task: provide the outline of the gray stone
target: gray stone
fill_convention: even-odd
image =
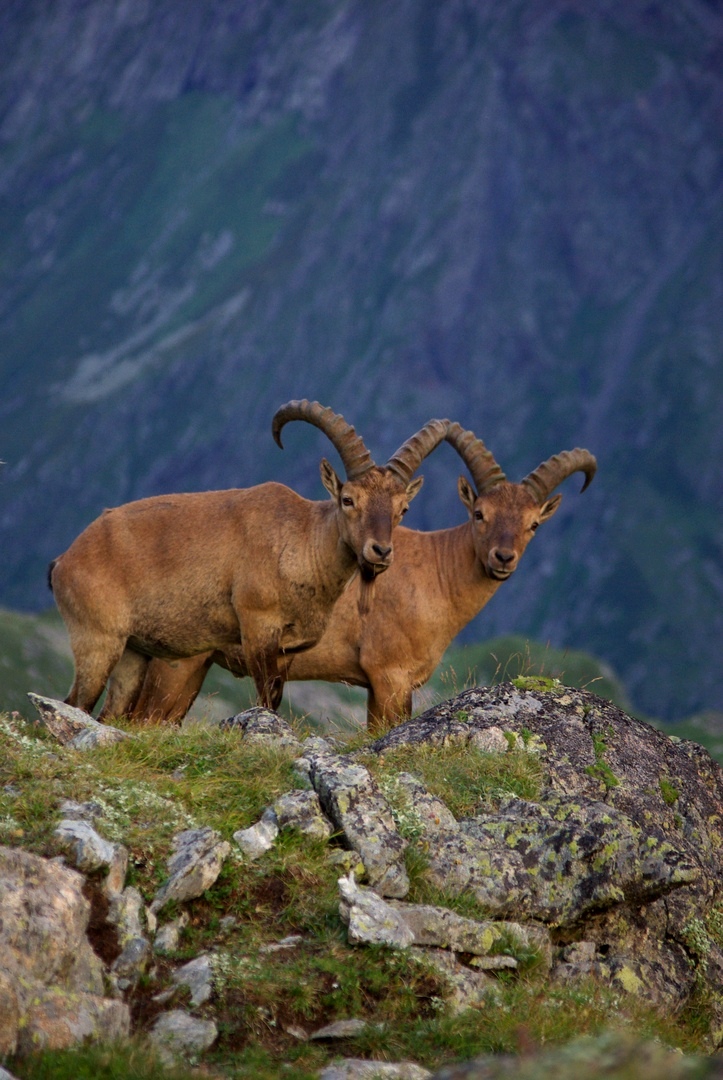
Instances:
[[[82,710],[59,701],[29,692],[28,697],[39,713],[44,724],[61,744],[80,750],[92,749],[97,746],[108,745],[133,737],[128,733],[109,725],[99,723]]]
[[[380,895],[402,897],[410,890],[404,862],[404,853],[407,843],[398,832],[390,808],[367,769],[345,758],[325,750],[306,750],[303,759],[311,782],[319,797],[323,811],[353,850],[357,851],[363,861],[369,883]]]
[[[410,945],[414,939],[414,935],[400,914],[371,889],[359,887],[355,881],[354,875],[350,874],[348,878],[341,878],[338,883],[342,899],[340,903],[340,916],[348,926],[348,940],[352,943],[382,944],[400,948]]]
[[[88,821],[80,819],[63,819],[55,829],[55,834],[75,867],[85,874],[92,874],[100,870],[106,870],[105,889],[108,894],[122,891],[128,864],[128,851],[123,845],[105,840],[96,831]]]
[[[294,949],[304,940],[302,935],[290,935],[278,941],[264,945],[259,948],[259,953],[263,954],[267,954]]]
[[[342,1039],[355,1037],[365,1030],[370,1026],[367,1021],[360,1019],[348,1019],[334,1022],[319,1029],[308,1036],[310,1040]]]
[[[64,819],[93,821],[103,816],[103,809],[101,805],[91,800],[81,803],[71,800],[64,800],[61,804],[59,809]]]
[[[279,828],[275,812],[267,807],[259,822],[248,828],[236,831],[233,835],[233,839],[240,848],[246,858],[250,860],[255,860],[272,848],[279,832]]]
[[[218,1030],[214,1022],[198,1019],[181,1010],[172,1010],[160,1015],[154,1024],[149,1034],[150,1040],[157,1050],[164,1064],[171,1066],[179,1061],[207,1050],[215,1041],[218,1035]]]
[[[158,930],[155,936],[153,944],[153,948],[155,952],[163,954],[173,952],[177,950],[181,931],[188,924],[188,916],[186,912],[182,912],[178,918],[166,924]],[[221,923],[225,922],[222,918]]]
[[[195,1008],[205,1003],[211,997],[213,988],[213,976],[210,958],[208,954],[201,954],[175,971],[172,976],[172,982],[177,985],[187,987],[191,993],[190,1005]]]
[[[275,801],[273,807],[278,823],[279,828],[292,827],[297,829],[304,834],[317,839],[326,840],[332,835],[333,829],[332,825],[322,812],[317,792],[305,790],[287,792]]]
[[[230,844],[224,840],[210,827],[188,830],[176,835],[173,841],[174,853],[168,862],[170,877],[158,891],[150,907],[152,913],[157,914],[169,900],[183,901],[198,897],[216,881],[224,861],[231,849]]]
[[[272,710],[261,707],[253,707],[220,722],[220,728],[237,730],[243,734],[245,741],[262,745],[276,745],[294,750],[300,749],[301,745],[288,722]]]
[[[445,1000],[453,1012],[460,1012],[483,1004],[496,994],[495,984],[484,973],[474,971],[459,962],[453,953],[448,950],[413,946],[411,950],[411,956],[424,961],[444,977],[450,991]]]
[[[428,1080],[432,1074],[429,1070],[412,1062],[401,1062],[397,1063],[364,1059],[345,1059],[321,1069],[318,1080]]]
[[[509,743],[502,729],[496,726],[492,726],[482,731],[475,730],[470,734],[469,744],[484,752],[491,753],[503,753],[509,751],[510,747]]]

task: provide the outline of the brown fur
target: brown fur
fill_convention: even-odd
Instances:
[[[435,532],[417,532],[400,527],[395,534],[395,560],[392,569],[377,578],[367,614],[361,617],[358,603],[365,584],[356,577],[336,603],[321,639],[310,649],[280,657],[285,680],[324,680],[359,685],[368,688],[368,729],[373,732],[412,713],[412,690],[427,682],[451,641],[494,595],[505,577],[513,573],[537,526],[555,513],[562,497],[558,494],[540,505],[524,484],[501,483],[479,497],[465,478],[460,478],[459,491],[471,518],[465,525]],[[209,652],[170,666],[160,661],[150,663],[148,680],[133,716],[161,722],[180,721],[196,698],[211,663],[216,662],[239,675],[248,674],[237,653]]]
[[[321,637],[333,605],[356,570],[371,573],[384,571],[392,560],[392,533],[421,484],[421,478],[405,483],[391,468],[374,466],[355,479],[342,483],[326,460],[321,465],[322,480],[333,499],[325,502],[308,501],[281,484],[269,483],[246,489],[151,497],[103,512],[51,566],[50,577],[55,599],[68,628],[77,672],[66,702],[91,712],[109,680],[109,695],[100,717],[131,711],[139,698],[150,657],[177,660],[213,650],[224,650],[254,678],[260,702],[275,709],[282,698],[284,675],[278,665],[279,651],[310,647]]]

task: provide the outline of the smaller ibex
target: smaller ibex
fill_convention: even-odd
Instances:
[[[445,436],[467,464],[477,490],[462,476],[458,483],[459,494],[470,515],[467,524],[435,532],[412,531],[402,527],[395,534],[395,566],[379,580],[369,614],[360,619],[354,581],[336,604],[322,637],[312,649],[282,658],[287,681],[324,679],[368,688],[368,729],[373,732],[412,713],[412,692],[428,680],[456,634],[485,606],[503,582],[511,576],[538,526],[557,511],[562,495],[550,497],[554,489],[577,470],[585,473],[584,491],[596,474],[596,458],[584,448],[555,454],[519,483],[509,483],[483,442],[454,422]],[[196,697],[212,661],[240,676],[249,673],[230,656],[216,652],[182,661],[175,665],[152,662],[135,715],[160,722],[180,721]]]
[[[217,649],[226,652],[254,678],[260,703],[276,709],[282,697],[284,678],[277,657],[310,647],[321,637],[334,604],[356,571],[361,576],[361,601],[367,605],[375,577],[392,564],[392,534],[423,481],[411,477],[424,458],[445,438],[448,421],[432,420],[401,447],[385,466],[376,466],[359,436],[345,420],[317,402],[293,401],[276,411],[272,432],[280,446],[280,431],[289,420],[304,420],[323,430],[337,449],[348,475],[343,483],[327,460],[321,462],[321,478],[332,500],[311,502],[279,483],[265,483],[252,488],[150,497],[103,512],[50,567],[49,581],[68,630],[77,670],[67,702],[91,712],[108,681],[110,690],[100,718],[132,711],[142,687],[149,658],[178,659]]]

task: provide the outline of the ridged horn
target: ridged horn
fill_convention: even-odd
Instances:
[[[571,451],[563,451],[542,463],[521,482],[530,489],[541,505],[556,487],[575,472],[580,471],[585,472],[585,480],[581,492],[589,486],[597,470],[597,459],[586,449],[577,448]]]
[[[454,448],[465,463],[473,479],[478,496],[507,479],[492,454],[481,440],[472,431],[463,429],[459,423],[454,422],[450,424],[446,439]]]
[[[357,435],[354,428],[345,421],[343,417],[316,401],[312,402],[304,399],[291,401],[280,407],[273,417],[272,426],[273,436],[279,447],[283,448],[280,436],[283,425],[292,420],[303,420],[315,426],[324,432],[337,450],[344,466],[348,479],[356,479],[373,467],[374,463],[361,437]]]
[[[408,484],[417,468],[421,465],[422,461],[434,450],[445,437],[449,426],[449,420],[431,419],[419,431],[405,442],[388,461],[386,467],[401,479],[403,483]]]

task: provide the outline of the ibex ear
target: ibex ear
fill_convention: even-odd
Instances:
[[[338,503],[340,496],[342,486],[342,482],[327,459],[322,459],[320,465],[320,472],[322,483],[333,499]]]
[[[407,487],[406,492],[408,501],[410,501],[414,498],[421,488],[425,479],[421,476],[411,481]]]
[[[458,491],[461,499],[471,516],[477,496],[471,485],[465,476],[460,476],[458,480]]]
[[[543,504],[540,510],[540,521],[542,522],[550,518],[557,511],[562,499],[562,494],[557,494]]]

